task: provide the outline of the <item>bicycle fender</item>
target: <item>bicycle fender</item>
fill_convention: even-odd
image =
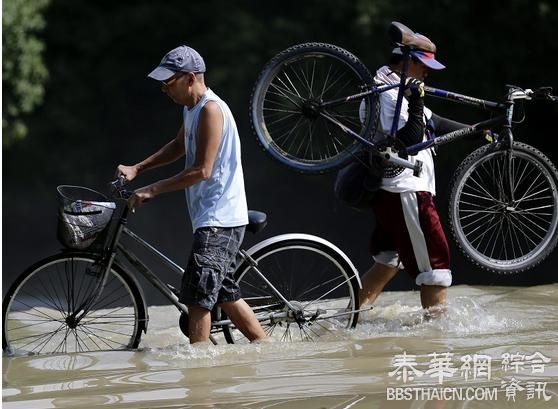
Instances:
[[[348,256],[340,249],[335,245],[327,240],[317,236],[301,233],[288,233],[272,237],[262,241],[249,248],[246,253],[251,256],[263,248],[274,243],[289,240],[308,240],[317,242],[327,247],[336,253],[350,268],[358,283],[359,288],[362,288],[360,277],[358,271]]]

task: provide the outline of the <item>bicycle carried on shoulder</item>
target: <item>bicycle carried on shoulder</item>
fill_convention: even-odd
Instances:
[[[137,278],[140,274],[178,309],[180,330],[188,335],[188,308],[179,302],[179,293],[173,285],[164,282],[125,245],[129,239],[157,257],[177,274],[178,282],[184,273],[183,269],[127,227],[129,209],[126,199],[131,194],[124,189],[124,183],[121,179],[111,183],[114,200],[98,192],[84,187],[64,185],[57,188],[60,199],[58,237],[66,248],[57,254],[35,263],[20,275],[11,286],[3,302],[3,350],[9,354],[37,354],[81,352],[103,350],[133,349],[139,346],[142,334],[147,331],[149,318],[147,301]],[[310,341],[331,333],[334,329],[355,327],[358,317],[358,293],[360,282],[357,270],[346,255],[336,245],[316,236],[294,233],[271,237],[246,250],[240,250],[234,277],[239,284],[243,298],[251,307],[269,336],[283,342]],[[212,313],[211,342],[246,342],[240,332],[218,307]],[[250,210],[247,231],[257,233],[265,227],[267,220],[265,213]]]
[[[409,147],[399,145],[395,137],[406,84],[408,60],[413,49],[435,53],[435,46],[399,22],[392,22],[389,31],[391,41],[402,49],[404,63],[399,83],[394,85],[377,84],[366,66],[354,55],[341,47],[324,43],[306,43],[293,46],[274,56],[266,65],[255,83],[251,99],[250,114],[252,127],[263,149],[276,160],[299,172],[317,174],[335,170],[347,165],[364,148],[380,156],[385,165],[412,169],[414,175],[420,174],[422,163],[418,160],[412,163],[405,158],[422,150],[450,143],[470,135],[494,129],[493,141],[473,151],[458,167],[451,183],[449,210],[451,232],[458,246],[470,261],[487,270],[498,273],[516,273],[530,269],[545,259],[554,249],[558,240],[558,173],[553,163],[539,150],[524,143],[515,141],[513,136],[514,112],[517,103],[534,99],[558,101],[558,97],[551,95],[553,88],[545,87],[532,90],[509,85],[503,102],[494,102],[431,87],[424,87],[427,95],[500,113],[493,118]],[[398,88],[398,97],[391,130],[381,145],[373,142],[379,126],[379,94]]]

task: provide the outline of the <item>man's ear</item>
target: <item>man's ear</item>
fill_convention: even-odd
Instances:
[[[188,85],[191,86],[194,84],[195,80],[195,74],[193,73],[189,73],[187,74],[188,76]]]

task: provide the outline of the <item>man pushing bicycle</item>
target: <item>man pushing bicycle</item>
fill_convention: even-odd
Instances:
[[[117,176],[124,176],[129,182],[143,171],[171,163],[185,156],[187,165],[184,170],[173,176],[135,190],[128,203],[131,208],[141,205],[160,194],[185,189],[187,204],[194,231],[193,245],[182,283],[180,301],[189,307],[189,338],[191,343],[208,342],[211,328],[211,311],[215,305],[220,305],[230,319],[251,342],[267,338],[265,333],[252,310],[241,297],[239,287],[233,278],[236,257],[243,239],[248,217],[240,150],[240,141],[235,121],[227,104],[205,85],[204,76],[206,68],[204,60],[197,51],[187,46],[182,45],[168,52],[157,67],[147,76],[161,82],[161,90],[176,103],[183,106],[183,123],[176,137],[148,158],[132,166],[118,165]]]

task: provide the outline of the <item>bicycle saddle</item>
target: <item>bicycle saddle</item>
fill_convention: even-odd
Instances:
[[[256,233],[262,230],[266,226],[267,222],[267,215],[264,213],[259,211],[249,210],[248,213],[249,222],[246,228],[246,230],[252,233]]]
[[[435,44],[425,37],[419,34],[415,33],[410,29],[406,26],[401,23],[397,22],[392,22],[388,30],[388,34],[391,40],[397,44],[410,47],[414,49],[418,49],[423,51],[435,53],[436,52],[436,48]]]

